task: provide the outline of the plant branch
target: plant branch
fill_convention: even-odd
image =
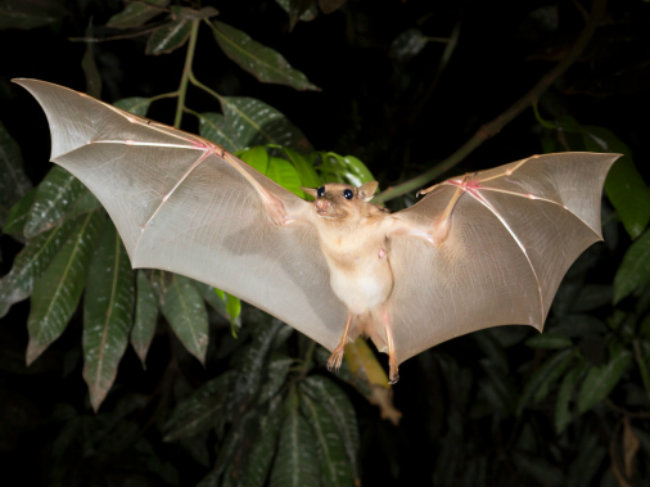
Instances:
[[[458,149],[448,157],[427,171],[418,176],[386,190],[374,198],[373,202],[382,203],[396,197],[414,190],[420,188],[458,164],[485,141],[498,133],[511,121],[539,98],[550,86],[557,79],[575,62],[591,40],[597,26],[605,11],[606,0],[594,0],[586,25],[570,50],[564,58],[541,78],[530,90],[505,111],[489,122],[483,125]]]
[[[181,123],[185,103],[188,81],[189,77],[192,76],[192,65],[195,52],[198,33],[199,20],[192,20],[190,35],[184,66],[178,92],[178,96],[177,105],[174,123],[174,128],[179,128]]]

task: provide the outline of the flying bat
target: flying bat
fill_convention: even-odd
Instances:
[[[568,268],[584,249],[602,238],[600,219],[601,192],[606,174],[618,155],[578,152],[537,155],[491,169],[455,177],[421,191],[425,196],[411,207],[392,213],[370,202],[378,186],[374,181],[358,187],[337,183],[304,190],[315,199],[311,203],[286,190],[221,147],[205,139],[129,113],[70,89],[39,80],[17,79],[39,101],[47,115],[52,135],[51,159],[81,180],[99,199],[117,227],[134,268],[155,268],[182,274],[227,291],[281,319],[331,351],[328,367],[340,366],[346,344],[360,335],[368,336],[389,357],[389,380],[396,383],[399,363],[436,344],[479,329],[508,324],[528,324],[541,331],[555,293]]]

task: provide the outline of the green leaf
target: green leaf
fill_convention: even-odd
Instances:
[[[572,420],[572,414],[569,405],[575,390],[576,384],[586,368],[584,363],[576,366],[565,375],[560,385],[558,392],[554,416],[555,431],[559,434],[563,432]]]
[[[129,97],[117,101],[113,105],[118,108],[122,109],[139,116],[146,116],[148,110],[151,103],[151,99],[144,97]]]
[[[131,333],[130,340],[131,344],[142,363],[143,368],[146,369],[146,357],[152,340],[156,330],[158,307],[154,291],[147,277],[146,272],[142,270],[137,270],[137,297],[135,311],[135,317]]]
[[[191,31],[192,22],[189,18],[181,17],[176,20],[171,21],[160,27],[155,29],[151,34],[148,40],[145,52],[149,55],[157,55],[169,53],[183,46],[188,39]]]
[[[332,381],[322,376],[311,376],[300,383],[301,392],[307,395],[326,408],[335,425],[343,444],[352,473],[355,480],[359,478],[357,461],[359,445],[359,434],[354,409],[345,393]]]
[[[238,155],[242,160],[261,173],[266,175],[268,172],[269,160],[269,156],[264,146],[257,146],[246,150],[238,154]]]
[[[36,188],[32,188],[28,193],[11,207],[6,218],[2,231],[13,236],[18,239],[23,240],[23,228],[31,213],[31,208],[35,199],[36,193]]]
[[[252,442],[252,446],[248,448],[245,468],[242,470],[238,479],[238,485],[250,486],[261,485],[265,485],[273,459],[276,455],[278,440],[284,416],[281,398],[278,396],[269,403],[268,409],[257,417],[257,425],[258,437]]]
[[[264,370],[266,366],[268,355],[276,335],[283,325],[278,319],[271,319],[269,324],[261,324],[254,330],[252,343],[246,348],[239,358],[238,369],[238,377],[235,386],[233,400],[235,404],[241,404],[246,403],[256,396],[262,385],[264,378]]]
[[[331,152],[321,153],[322,165],[320,168],[322,179],[326,181],[337,182],[344,182],[358,187],[365,183],[376,179],[362,161],[352,155],[344,156]]]
[[[228,391],[232,388],[235,378],[235,371],[228,371],[223,374],[208,381],[188,397],[178,403],[164,427],[165,432],[164,441],[174,441],[178,439],[194,436],[218,425],[224,423],[227,418],[226,412],[229,404],[229,396]]]
[[[119,363],[127,346],[129,329],[132,322],[134,299],[133,275],[126,251],[113,224],[107,221],[102,236],[90,262],[87,285],[84,300],[84,324],[83,341],[84,359],[83,376],[89,388],[91,406],[97,411],[115,380]]]
[[[66,170],[58,166],[54,166],[39,185],[35,197],[29,217],[23,229],[24,234],[27,238],[31,238],[57,225],[69,215],[77,202],[88,193],[87,188],[76,178]]]
[[[242,68],[263,82],[274,83],[290,86],[298,90],[319,90],[319,88],[311,83],[304,74],[291,66],[280,53],[253,40],[248,34],[225,23],[216,20],[212,22],[215,39],[225,54]]]
[[[199,292],[187,278],[175,274],[171,283],[165,292],[162,310],[165,317],[185,348],[204,365],[208,341],[208,317],[204,302]]]
[[[288,190],[300,197],[304,196],[301,186],[300,178],[294,166],[284,159],[276,157],[271,157],[269,160],[269,165],[266,174],[267,176]]]
[[[273,399],[278,394],[285,383],[291,368],[295,362],[292,358],[281,356],[281,357],[270,360],[266,367],[264,380],[261,385],[259,395],[256,402],[261,405]]]
[[[22,158],[18,145],[14,139],[9,134],[2,123],[0,123],[0,173],[2,176],[0,179],[0,227],[4,224],[10,208],[31,189],[31,184],[24,172]]]
[[[291,391],[285,402],[286,412],[280,435],[276,457],[271,472],[270,484],[281,486],[295,486],[299,487],[319,485],[319,465],[318,452],[315,446],[315,438],[308,422],[299,414],[298,395],[295,391]]]
[[[417,55],[425,47],[429,40],[426,36],[424,36],[421,30],[414,28],[409,28],[398,35],[391,44],[389,51],[389,56],[394,60],[401,63],[405,63]]]
[[[243,97],[221,97],[220,101],[224,115],[241,147],[251,147],[257,145],[276,144],[290,147],[302,151],[308,150],[312,147],[304,134],[281,113],[271,106],[253,98]]]
[[[614,351],[611,355],[608,363],[601,366],[592,367],[582,384],[578,399],[578,412],[581,414],[591,409],[606,397],[607,397],[619,381],[632,359],[632,355],[629,350],[621,347]]]
[[[610,131],[602,127],[590,126],[584,126],[585,147],[589,150],[610,152],[624,154],[612,167],[605,182],[605,190],[609,199],[617,211],[626,230],[633,239],[639,236],[650,220],[650,191],[634,164],[630,149],[617,137]]]
[[[0,280],[0,317],[4,316],[11,305],[28,297],[32,294],[35,280],[41,276],[59,250],[67,240],[69,235],[79,222],[75,220],[70,220],[30,240],[15,258],[11,271]]]
[[[241,142],[237,134],[233,132],[231,125],[226,119],[225,115],[209,112],[207,113],[198,114],[199,124],[199,134],[203,137],[220,145],[230,152],[236,152],[245,149],[247,145]]]
[[[531,348],[557,350],[566,348],[572,346],[572,342],[570,338],[564,335],[550,332],[546,332],[534,336],[526,340],[525,344]]]
[[[34,285],[28,322],[29,339],[26,357],[27,365],[31,364],[50,344],[60,336],[78,305],[85,282],[88,265],[103,216],[100,212],[96,211],[87,214],[78,224],[67,241],[56,255],[47,269]]]
[[[614,289],[613,302],[616,304],[629,295],[635,293],[639,293],[650,284],[650,230],[646,230],[627,250],[617,271],[614,280]]]
[[[301,154],[291,148],[285,147],[279,147],[295,168],[299,176],[301,185],[305,187],[316,188],[321,185],[321,180],[318,174],[309,160]]]
[[[57,22],[70,15],[65,6],[65,0],[0,0],[0,29],[18,28],[21,29],[30,29],[50,24]]]
[[[124,10],[112,16],[107,23],[107,27],[122,29],[128,29],[142,26],[147,22],[158,15],[167,11],[165,7],[169,4],[169,0],[147,0],[145,1],[134,1],[127,4]]]
[[[521,414],[531,399],[533,403],[538,403],[544,399],[548,393],[552,384],[563,374],[573,359],[573,349],[565,349],[554,354],[540,366],[536,369],[528,380],[519,398],[517,408],[517,414]]]
[[[300,396],[300,407],[304,414],[308,418],[315,437],[320,459],[320,477],[321,485],[355,485],[353,471],[342,440],[338,430],[338,425],[325,406],[319,402],[311,399],[306,393]]]
[[[276,0],[276,3],[289,15],[290,23],[289,31],[293,29],[298,21],[310,21],[316,18],[318,14],[317,0]]]

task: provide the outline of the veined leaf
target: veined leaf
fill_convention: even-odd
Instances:
[[[164,428],[166,432],[164,437],[164,441],[173,441],[177,439],[196,435],[224,422],[227,418],[226,410],[229,403],[229,391],[232,387],[235,377],[235,371],[228,371],[221,375],[210,380],[177,405]]]
[[[605,191],[612,204],[616,209],[626,230],[632,238],[638,237],[650,220],[650,190],[644,182],[632,159],[631,151],[619,138],[606,128],[593,126],[584,126],[582,129],[587,150],[600,152],[605,151],[624,154],[612,167],[605,182]]]
[[[204,302],[199,292],[187,278],[175,274],[171,283],[165,293],[162,311],[175,333],[187,350],[203,364],[205,360],[208,342],[208,317]]]
[[[284,416],[283,404],[281,396],[276,396],[268,405],[267,409],[255,417],[257,436],[240,448],[241,454],[235,458],[235,463],[231,463],[225,474],[226,480],[232,480],[234,484],[246,486],[265,485],[277,448],[278,439]]]
[[[0,280],[0,317],[4,316],[11,305],[28,297],[32,294],[35,280],[40,277],[69,236],[74,227],[78,225],[78,220],[68,220],[62,224],[29,240],[14,260],[12,270]]]
[[[352,155],[344,156],[331,152],[325,152],[320,155],[323,163],[320,168],[322,179],[326,181],[342,182],[358,186],[375,179],[372,174],[362,161]]]
[[[165,24],[152,32],[148,40],[145,52],[150,55],[156,55],[169,53],[181,47],[188,39],[191,31],[192,21],[186,17],[180,17]]]
[[[41,0],[4,0],[0,2],[0,29],[14,28],[25,29],[30,29],[54,23],[59,21],[70,15],[66,8],[64,0],[55,0],[44,2]]]
[[[151,103],[151,99],[144,97],[129,97],[119,100],[113,104],[114,106],[140,116],[146,116],[148,110]]]
[[[614,305],[632,293],[639,292],[650,283],[650,230],[646,230],[627,250],[617,271],[614,280],[614,292],[613,301]]]
[[[24,241],[23,228],[29,217],[31,212],[31,208],[35,199],[36,193],[36,188],[33,188],[9,209],[9,210],[2,229],[3,233],[9,234],[20,240]]]
[[[316,188],[321,185],[321,180],[313,166],[309,160],[301,154],[291,148],[285,147],[279,147],[282,151],[292,163],[298,174],[300,179],[301,185],[305,187]]]
[[[26,361],[29,366],[64,330],[77,306],[85,283],[88,265],[103,216],[100,212],[96,211],[87,214],[81,220],[42,276],[35,282],[30,314],[28,318],[29,341],[27,349]]]
[[[226,121],[231,127],[231,131],[242,146],[247,147],[258,145],[274,144],[286,146],[299,150],[308,150],[312,147],[304,134],[281,113],[271,106],[253,98],[243,97],[220,97],[220,101]]]
[[[355,479],[359,478],[358,469],[358,460],[359,438],[355,412],[347,396],[337,385],[327,378],[318,376],[311,376],[300,383],[301,392],[308,395],[327,409],[331,417],[342,440],[348,460],[352,468],[352,473]]]
[[[337,423],[323,404],[314,400],[308,394],[302,394],[300,398],[300,406],[304,416],[308,418],[315,437],[320,459],[320,476],[322,485],[354,485],[353,468],[348,457],[343,441],[339,433]]]
[[[146,369],[146,358],[150,345],[155,333],[157,321],[158,310],[158,306],[153,289],[147,277],[146,272],[141,269],[137,271],[137,295],[135,311],[135,317],[130,339],[131,344],[142,363],[142,367]]]
[[[24,173],[21,153],[17,143],[9,134],[2,123],[0,123],[0,174],[2,174],[2,178],[0,178],[0,226],[3,225],[10,208],[29,191],[32,185]]]
[[[632,359],[632,355],[629,350],[621,347],[612,353],[608,362],[601,366],[591,368],[581,387],[578,399],[578,412],[581,414],[589,410],[609,395],[618,382],[628,366]]]
[[[112,28],[125,29],[139,27],[156,16],[166,11],[165,7],[169,4],[169,0],[146,0],[146,2],[142,1],[137,1],[129,2],[121,12],[112,16],[108,21],[107,26]]]
[[[319,88],[311,83],[303,73],[292,67],[280,53],[257,42],[244,32],[220,21],[212,21],[213,32],[217,42],[225,54],[242,68],[263,82],[282,84],[301,90],[319,90]]]
[[[308,422],[299,412],[299,397],[296,391],[291,391],[285,402],[285,416],[279,438],[278,449],[271,473],[271,485],[290,486],[296,486],[301,487],[306,486],[319,485],[319,465],[318,452],[315,446],[315,438]]]
[[[240,141],[236,133],[234,133],[230,125],[223,114],[209,112],[198,115],[199,121],[199,134],[203,137],[222,146],[227,150],[233,153],[247,148],[246,144]]]
[[[585,369],[585,364],[579,364],[569,371],[564,377],[560,385],[558,393],[554,417],[555,429],[558,434],[564,431],[573,418],[569,406],[571,400],[574,393],[577,382]]]
[[[31,238],[59,224],[68,214],[81,197],[88,193],[87,188],[76,178],[66,170],[58,166],[54,166],[37,188],[34,202],[31,208],[30,215],[22,231],[27,238]]]
[[[84,327],[83,338],[84,360],[83,376],[89,388],[91,404],[96,412],[115,380],[119,363],[127,346],[129,329],[132,322],[134,299],[133,273],[125,250],[114,226],[106,220],[102,237],[90,263],[87,287],[84,300]]]
[[[517,407],[517,414],[521,414],[531,399],[535,403],[540,402],[547,394],[551,385],[561,376],[569,365],[573,357],[573,349],[565,349],[552,355],[540,366],[536,369],[528,380],[521,395],[520,395]]]

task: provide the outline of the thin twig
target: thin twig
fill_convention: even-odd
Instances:
[[[561,76],[578,58],[590,41],[605,10],[606,0],[594,0],[587,23],[573,46],[564,59],[548,72],[523,96],[510,107],[494,119],[480,127],[474,135],[469,139],[454,153],[427,171],[418,176],[398,185],[389,188],[374,198],[373,202],[382,203],[396,197],[420,188],[458,164],[485,141],[498,133],[511,121],[541,96],[557,78]]]

